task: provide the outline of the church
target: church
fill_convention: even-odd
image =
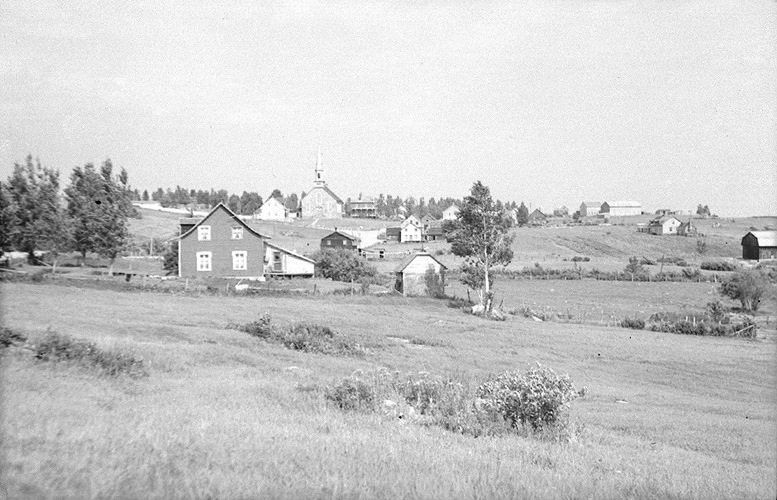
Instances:
[[[324,179],[324,171],[322,162],[320,148],[319,150],[315,170],[314,185],[310,191],[305,194],[301,201],[301,217],[342,218],[344,211],[344,203],[327,185]]]

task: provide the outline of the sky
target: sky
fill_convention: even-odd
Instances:
[[[107,159],[128,170],[131,184],[141,190],[176,186],[256,191],[265,198],[275,187],[286,193],[310,190],[319,147],[329,185],[341,198],[387,194],[418,197],[465,196],[476,179],[489,186],[494,196],[549,211],[558,206],[578,207],[582,201],[637,200],[647,209],[694,209],[701,202],[720,215],[777,215],[777,1],[609,1],[581,0],[510,2],[459,1],[237,2],[58,2],[4,0],[0,5],[0,178],[4,179],[29,152],[67,178],[75,166]]]

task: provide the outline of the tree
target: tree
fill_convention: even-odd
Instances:
[[[462,269],[464,282],[479,292],[480,303],[485,313],[491,311],[493,294],[492,289],[493,278],[492,267],[496,265],[506,265],[510,263],[513,253],[510,247],[512,238],[508,233],[513,221],[504,210],[497,210],[488,188],[478,181],[472,186],[470,195],[465,198],[457,217],[460,226],[451,234],[452,254],[466,258]]]
[[[316,261],[316,274],[337,281],[342,281],[346,282],[357,281],[363,278],[371,278],[377,275],[377,269],[371,265],[362,257],[357,256],[353,251],[342,249],[325,249],[317,252],[310,257]]]
[[[696,214],[702,217],[709,217],[711,214],[709,207],[706,205],[702,206],[701,204],[698,204]]]
[[[696,242],[696,251],[701,255],[705,254],[707,251],[707,243],[705,238],[698,238]]]
[[[163,269],[167,271],[167,275],[178,275],[178,254],[179,248],[177,242],[173,242],[168,248],[164,255],[163,265]]]
[[[285,202],[285,207],[291,212],[296,212],[299,205],[299,201],[298,197],[296,193],[292,193],[286,197]]]
[[[142,201],[149,201],[149,196],[148,191],[144,189],[142,196]]]
[[[518,226],[524,226],[528,224],[529,216],[528,208],[525,205],[522,201],[517,211],[516,218]]]
[[[10,242],[18,251],[28,252],[28,261],[32,263],[36,260],[34,250],[42,250],[42,244],[46,241],[58,239],[56,233],[60,230],[56,223],[60,209],[59,198],[59,172],[51,168],[43,167],[38,159],[33,163],[32,155],[28,155],[24,164],[15,164],[13,173],[8,181],[8,193],[10,201],[5,210],[14,210],[13,224],[10,228]]]
[[[641,263],[639,258],[634,256],[629,258],[629,263],[625,267],[625,272],[631,274],[631,281],[634,281],[634,277],[643,274],[645,270]]]
[[[7,184],[0,182],[0,256],[13,248],[12,233],[18,225],[17,217],[17,209],[14,202],[9,188]]]
[[[728,281],[722,283],[718,291],[720,294],[735,300],[739,300],[742,306],[745,311],[757,311],[759,307],[761,298],[768,288],[768,281],[760,271],[754,270],[748,270],[735,273]]]
[[[277,188],[275,188],[272,192],[270,196],[270,198],[277,198],[282,201],[284,197],[283,196],[281,190]]]
[[[67,202],[67,214],[72,219],[74,247],[82,255],[82,264],[88,252],[94,252],[110,260],[109,274],[112,274],[112,269],[116,258],[128,239],[127,219],[132,208],[127,195],[126,184],[126,174],[124,180],[114,178],[112,162],[108,158],[102,165],[99,173],[90,162],[83,167],[75,167],[70,178],[70,184],[65,191]]]

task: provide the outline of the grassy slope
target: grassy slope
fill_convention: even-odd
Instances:
[[[27,495],[165,497],[187,496],[382,497],[543,497],[547,498],[684,497],[774,498],[777,455],[774,406],[777,401],[776,345],[772,337],[751,341],[721,338],[700,338],[579,325],[536,323],[515,318],[505,323],[485,322],[446,308],[441,301],[329,297],[302,298],[222,298],[123,293],[44,285],[4,284],[3,323],[36,336],[48,327],[144,357],[151,377],[138,381],[102,379],[76,368],[38,364],[16,351],[3,357],[3,480],[11,498]],[[570,374],[578,386],[589,386],[589,396],[572,404],[573,418],[586,427],[578,443],[554,444],[514,437],[477,439],[371,415],[345,414],[326,407],[317,388],[356,369],[383,365],[392,369],[460,373],[470,377],[509,368],[523,368],[536,360]],[[224,328],[228,321],[249,321],[266,310],[279,322],[313,320],[361,337],[373,352],[363,361],[292,352]],[[387,338],[409,334],[441,343],[443,347],[416,346]]]

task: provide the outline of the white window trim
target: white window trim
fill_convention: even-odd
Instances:
[[[233,270],[247,270],[248,260],[248,252],[243,250],[239,251],[232,251],[232,266]],[[237,258],[242,253],[243,261],[243,265],[244,266],[240,267],[236,264],[238,263]]]
[[[212,271],[212,252],[208,251],[202,251],[196,253],[196,267],[198,272],[207,272]],[[200,264],[201,260],[201,257],[207,257],[207,268],[201,268]]]
[[[242,227],[238,226],[234,227],[232,227],[231,239],[234,240],[242,240],[243,238],[244,232]]]
[[[211,239],[211,226],[209,225],[198,226],[198,240],[201,241],[210,241]]]

